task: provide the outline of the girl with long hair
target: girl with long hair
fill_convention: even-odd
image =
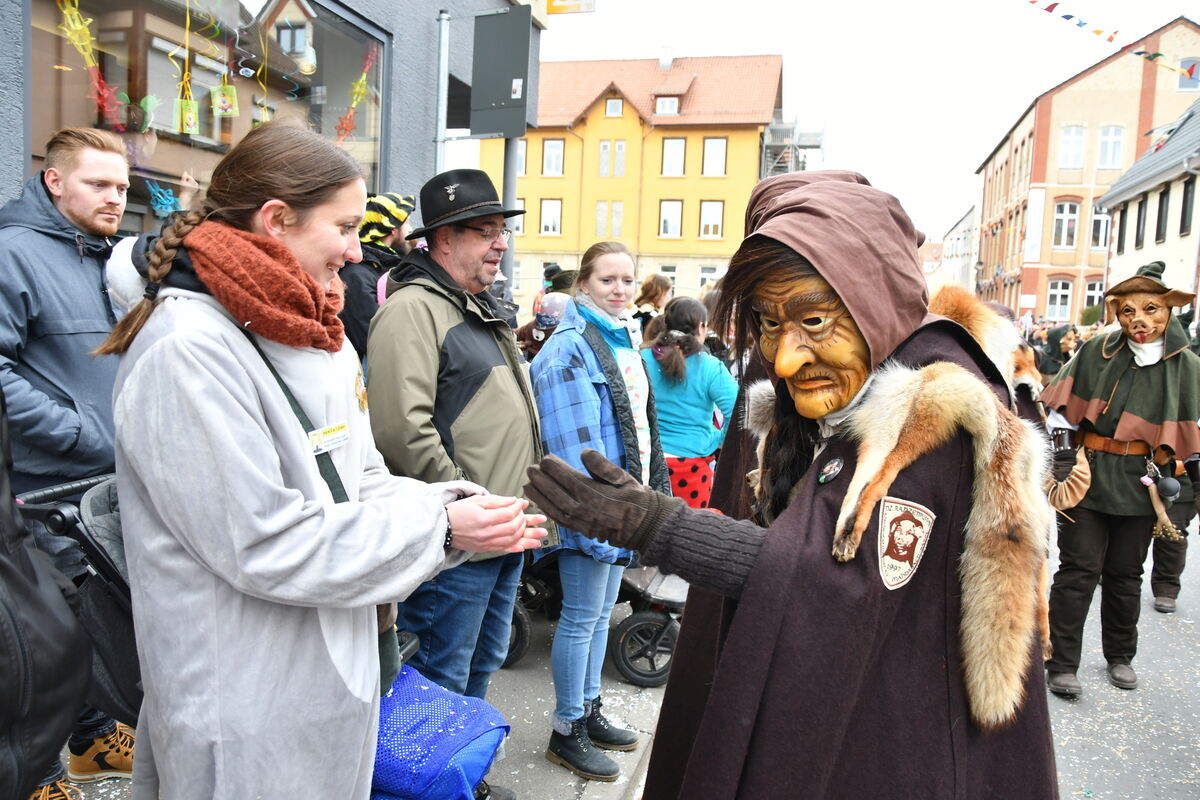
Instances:
[[[632,316],[640,322],[643,335],[652,320],[660,314],[673,296],[673,286],[669,277],[659,272],[646,277],[633,303],[635,309]]]
[[[144,688],[134,780],[134,798],[294,797],[367,798],[370,792],[379,710],[378,634],[390,623],[377,617],[376,607],[402,599],[424,579],[465,559],[468,552],[536,547],[542,518],[524,516],[525,500],[494,497],[468,482],[429,484],[390,475],[371,438],[365,390],[357,355],[344,345],[339,268],[362,257],[357,231],[367,201],[362,169],[344,150],[306,129],[271,122],[253,130],[217,164],[203,202],[167,225],[143,268],[144,292],[99,351],[121,355],[114,397],[117,480]]]
[[[665,329],[642,353],[656,399],[660,436],[669,473],[672,493],[694,508],[707,508],[711,497],[714,455],[723,440],[737,396],[737,383],[722,362],[707,352],[703,343],[708,332],[706,307],[691,297],[679,297],[668,303],[662,318]],[[720,411],[721,428],[714,425],[714,411]]]
[[[650,383],[622,315],[634,288],[635,265],[627,248],[619,242],[594,243],[584,254],[573,300],[569,301],[558,326],[531,364],[531,372],[546,451],[578,467],[585,449],[598,450],[638,482],[666,493],[667,473],[656,429],[655,408]],[[638,746],[637,733],[614,726],[601,712],[601,670],[607,645],[609,622],[625,566],[634,552],[585,537],[576,531],[560,527],[561,546],[557,554],[563,592],[562,610],[552,648],[552,671],[557,699],[546,758],[592,780],[613,781],[619,776],[618,764],[595,748],[630,751]]]

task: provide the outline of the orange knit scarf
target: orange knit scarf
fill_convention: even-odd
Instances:
[[[344,327],[337,315],[343,304],[342,283],[338,279],[327,292],[305,271],[287,246],[270,238],[207,220],[194,228],[183,241],[197,274],[213,295],[246,329],[273,341],[296,347],[312,347],[333,352],[341,350],[344,338]]]

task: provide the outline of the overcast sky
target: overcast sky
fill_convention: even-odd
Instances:
[[[976,202],[978,166],[1036,96],[1181,14],[1200,22],[1198,0],[1066,0],[1052,13],[1043,12],[1050,0],[970,0],[919,2],[888,0],[757,0],[595,0],[595,13],[549,16],[550,26],[540,37],[543,61],[643,58],[774,53],[784,56],[784,115],[796,119],[802,129],[825,131],[825,167],[856,169],[875,185],[898,196],[921,229],[935,242]],[[1070,13],[1089,22],[1087,31],[1060,17]],[[1114,44],[1088,30],[1120,31]],[[1196,53],[1167,53],[1176,60]]]

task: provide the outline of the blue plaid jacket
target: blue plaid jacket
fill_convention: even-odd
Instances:
[[[577,469],[584,471],[580,456],[585,448],[595,449],[640,480],[640,458],[633,443],[633,470],[626,454],[625,428],[632,430],[632,421],[622,420],[622,413],[629,415],[629,402],[623,381],[609,382],[603,363],[609,362],[611,372],[616,373],[615,360],[606,344],[600,353],[584,336],[587,324],[571,301],[558,326],[531,364],[531,376],[538,409],[545,452],[555,454]],[[580,551],[604,563],[628,562],[633,552],[588,538],[576,531],[558,526],[562,546]],[[660,491],[669,491],[668,480],[657,433],[656,417],[651,396],[648,406],[652,435],[651,486]]]

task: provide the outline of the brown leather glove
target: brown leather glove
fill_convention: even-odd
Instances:
[[[591,478],[575,470],[560,458],[550,455],[527,471],[529,481],[524,488],[525,495],[554,520],[591,538],[629,549],[644,549],[658,532],[669,515],[684,504],[682,500],[662,494],[639,483],[629,474],[594,450],[583,450],[581,459]]]

